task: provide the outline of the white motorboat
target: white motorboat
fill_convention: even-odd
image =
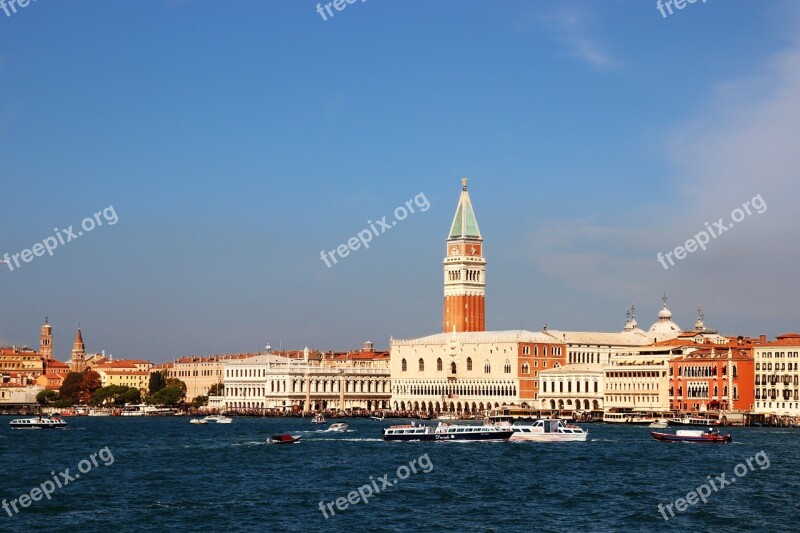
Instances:
[[[208,422],[218,422],[220,418],[225,418],[221,415],[208,415],[202,419]]]
[[[656,420],[651,423],[648,427],[650,428],[659,429],[663,429],[668,427],[669,425],[667,420],[666,419],[662,419],[660,420]]]
[[[560,419],[545,419],[536,421],[531,424],[524,424],[509,426],[514,431],[509,441],[557,442],[583,442],[587,440],[588,433],[580,427],[576,425],[566,424]]]
[[[327,422],[323,414],[319,413],[313,417],[312,422],[314,424],[326,424]]]
[[[208,421],[205,419],[201,419],[195,418],[190,420],[190,424],[200,425],[204,425],[208,424]]]
[[[37,417],[12,420],[9,424],[12,429],[66,429],[67,423],[59,417],[54,416],[50,417],[44,417],[40,416]]]
[[[329,426],[328,431],[339,432],[343,432],[347,430],[348,428],[348,424],[344,423],[334,423]]]
[[[383,421],[385,420],[385,416],[379,416],[381,417],[375,416],[369,416],[370,420],[377,421]]]
[[[219,416],[216,420],[217,425],[218,424],[229,424],[233,422],[233,419],[229,417],[225,416]]]

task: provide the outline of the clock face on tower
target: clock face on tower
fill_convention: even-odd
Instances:
[[[452,243],[448,249],[448,256],[452,256],[465,255],[471,257],[480,257],[482,254],[482,247],[481,243],[458,243],[460,244]]]

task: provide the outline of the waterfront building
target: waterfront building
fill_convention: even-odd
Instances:
[[[569,364],[562,367],[547,370],[540,372],[540,400],[538,406],[540,410],[551,411],[583,412],[602,411],[604,407],[604,395],[605,387],[603,367],[595,362],[585,364]]]
[[[321,363],[333,367],[338,368],[342,367],[347,368],[353,367],[368,368],[380,368],[389,369],[389,351],[375,351],[374,345],[370,340],[364,343],[361,349],[342,353],[337,353],[321,354]]]
[[[69,373],[69,365],[60,361],[53,359],[43,359],[44,367],[44,373],[36,378],[36,384],[43,387],[48,390],[59,390],[64,380]]]
[[[316,361],[310,358],[311,351],[306,347],[303,359],[268,353],[244,359],[229,360],[224,362],[224,396],[221,402],[226,411],[258,411],[275,409],[301,411],[332,409],[339,411],[354,409],[376,410],[389,408],[390,392],[389,369],[355,364],[355,359],[350,366],[327,364],[324,360]]]
[[[88,367],[100,375],[102,386],[105,387],[113,385],[118,386],[125,386],[138,389],[145,393],[148,391],[149,385],[150,369],[154,366],[149,361],[139,360],[124,360],[107,361]]]
[[[644,350],[640,352],[613,356],[611,364],[603,368],[605,387],[605,396],[604,407],[605,411],[632,411],[653,412],[669,410],[669,360],[673,357],[671,353],[648,352]]]
[[[258,353],[244,353],[242,354],[222,354],[207,356],[188,356],[176,358],[173,362],[165,363],[153,367],[152,372],[160,371],[164,372],[167,378],[175,378],[184,382],[187,386],[186,399],[191,400],[200,396],[207,396],[210,388],[214,385],[221,385],[224,380],[224,366],[225,362],[256,357]]]
[[[752,385],[753,375],[752,352],[753,339],[742,337],[732,338],[721,335],[715,330],[706,328],[702,309],[698,309],[698,318],[693,330],[681,332],[674,337],[613,356],[610,364],[604,367],[606,411],[664,411],[749,410],[752,402]],[[659,315],[660,320],[672,317],[665,305]]]
[[[790,333],[779,336],[773,341],[767,342],[763,335],[764,343],[754,347],[755,376],[754,381],[755,392],[754,396],[755,412],[761,414],[796,417],[800,416],[800,371],[799,367],[800,359],[800,334]]]
[[[27,347],[13,347],[0,347],[0,374],[9,373],[17,373],[26,375],[31,377],[35,377],[43,373],[44,365],[41,354]]]
[[[444,412],[472,414],[506,405],[536,407],[539,390],[539,373],[549,368],[558,368],[566,362],[565,346],[546,333],[521,330],[511,331],[442,333],[420,338],[404,340],[391,339],[392,409],[401,411],[412,410],[434,414]]]
[[[37,408],[36,395],[44,389],[43,387],[4,381],[0,383],[0,413],[8,413],[19,412],[20,410],[33,411]]]
[[[754,364],[752,339],[741,337],[737,339],[727,339],[725,346],[715,343],[697,344],[684,344],[674,351],[680,353],[669,361],[670,371],[670,409],[689,412],[718,411],[733,411],[748,412],[754,409]]]

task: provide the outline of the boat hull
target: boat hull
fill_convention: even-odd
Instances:
[[[388,442],[391,441],[401,441],[405,442],[426,441],[432,441],[436,440],[434,433],[427,433],[429,434],[407,435],[384,435],[384,440]]]
[[[270,444],[292,444],[297,443],[301,440],[301,436],[296,436],[285,435],[279,436],[269,438],[267,442]]]
[[[712,435],[692,436],[685,436],[670,434],[655,432],[651,432],[652,437],[657,440],[667,442],[686,442],[709,443],[727,443],[732,442],[732,438],[731,434],[723,435],[716,434]]]
[[[507,431],[491,431],[467,433],[448,433],[450,432],[435,433],[433,440],[440,441],[454,442],[455,441],[508,441],[513,434],[513,431],[509,430]]]
[[[524,434],[514,433],[509,440],[512,442],[585,442],[588,437],[588,433],[578,434]]]

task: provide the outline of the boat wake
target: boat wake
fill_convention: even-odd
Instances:
[[[588,439],[592,442],[609,442],[614,443],[618,442],[618,440],[606,439],[601,439],[595,438],[593,439]]]

